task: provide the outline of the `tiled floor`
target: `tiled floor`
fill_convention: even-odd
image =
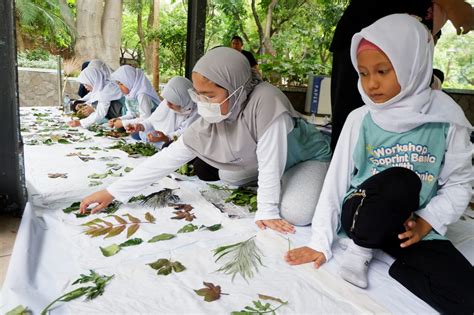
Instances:
[[[0,288],[2,287],[5,277],[12,252],[13,247],[20,224],[21,218],[9,216],[11,215],[1,214],[0,217]]]

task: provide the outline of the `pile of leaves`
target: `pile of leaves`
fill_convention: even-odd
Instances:
[[[176,215],[170,219],[174,219],[179,220],[184,219],[190,222],[194,220],[197,217],[190,211],[194,210],[192,206],[188,204],[169,204],[169,206],[172,206],[176,211],[172,212]]]
[[[95,132],[94,136],[99,137],[109,137],[118,138],[127,137],[129,134],[123,129],[115,129],[109,130],[100,125],[94,124],[87,129],[90,131]]]
[[[127,153],[132,156],[150,156],[154,155],[157,151],[157,149],[153,145],[149,143],[139,142],[131,143],[127,144],[125,141],[121,140],[116,143],[108,148],[111,149],[119,149]]]
[[[196,175],[195,173],[194,166],[193,164],[187,163],[186,163],[176,170],[177,173],[183,175],[188,176],[192,176]]]
[[[245,187],[240,187],[233,189],[226,186],[221,186],[213,184],[208,184],[208,186],[214,189],[226,191],[230,193],[229,197],[224,200],[226,202],[230,202],[236,205],[241,206],[247,206],[250,212],[257,212],[257,193],[252,189]]]
[[[93,285],[78,288],[67,293],[59,297],[50,303],[41,313],[41,315],[46,315],[48,310],[52,307],[52,305],[59,301],[64,302],[70,301],[78,298],[85,295],[88,300],[91,300],[96,298],[104,293],[105,287],[110,280],[115,276],[113,275],[111,276],[101,275],[90,269],[90,275],[81,274],[79,279],[73,282],[72,285],[77,284],[88,283],[92,283]]]

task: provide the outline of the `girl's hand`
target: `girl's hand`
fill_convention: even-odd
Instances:
[[[87,117],[94,112],[94,108],[93,107],[88,105],[84,105],[78,110],[78,114],[80,114],[85,117]]]
[[[284,257],[286,262],[291,265],[297,265],[306,263],[310,262],[314,262],[314,268],[318,268],[326,262],[325,255],[322,253],[305,246],[288,251]]]
[[[144,131],[144,126],[141,124],[130,124],[125,127],[127,133],[135,133],[140,131]]]
[[[81,124],[79,120],[72,120],[68,122],[68,125],[71,127],[77,127],[81,126]]]
[[[114,121],[113,126],[113,127],[119,129],[117,128],[122,128],[123,126],[122,120],[118,118]]]
[[[91,211],[92,214],[99,212],[104,209],[113,201],[114,197],[106,190],[102,190],[88,196],[81,201],[80,208],[79,210],[81,214],[84,214],[89,205],[96,203],[98,204],[98,205],[94,207]]]
[[[115,127],[114,126],[114,124],[116,120],[116,118],[112,118],[114,119],[110,119],[108,122],[108,126],[111,128]]]
[[[149,142],[164,142],[166,143],[170,141],[169,139],[163,132],[159,131],[153,131],[149,133],[148,132],[147,138]]]
[[[289,223],[285,220],[281,219],[271,219],[269,220],[260,220],[256,221],[257,226],[262,230],[268,228],[272,229],[285,234],[290,233],[295,233],[295,229],[294,226]]]
[[[398,237],[401,240],[409,239],[402,242],[400,245],[403,249],[418,242],[431,231],[432,227],[429,223],[422,218],[418,217],[414,221],[413,218],[409,218],[404,224],[406,232],[399,234]]]

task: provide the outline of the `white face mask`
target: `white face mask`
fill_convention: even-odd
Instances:
[[[222,115],[220,106],[239,90],[240,90],[240,95],[236,98],[236,102],[240,96],[244,86],[241,86],[232,93],[225,99],[222,102],[218,103],[207,102],[201,101],[197,101],[198,114],[208,123],[218,123],[224,120],[232,114],[231,110],[227,115]]]

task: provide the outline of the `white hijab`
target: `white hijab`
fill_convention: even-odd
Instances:
[[[198,115],[195,103],[191,99],[187,90],[193,87],[192,82],[186,78],[182,77],[173,77],[166,85],[163,91],[162,95],[164,99],[162,103],[148,119],[155,130],[161,131],[168,135],[180,129],[184,129],[197,119]],[[184,114],[177,113],[166,105],[167,101],[169,101],[175,105],[179,106]]]
[[[401,88],[400,93],[391,99],[383,103],[374,103],[363,90],[360,78],[358,82],[358,89],[375,123],[384,130],[398,133],[407,131],[429,122],[441,122],[452,123],[472,129],[461,108],[447,95],[440,91],[433,91],[429,85],[432,77],[433,39],[429,30],[415,18],[406,14],[393,14],[380,19],[353,36],[351,47],[351,60],[357,72],[357,51],[360,41],[364,38],[379,47],[391,61]]]
[[[137,99],[138,95],[142,94],[146,94],[152,99],[155,104],[159,104],[161,100],[160,99],[157,94],[150,82],[146,77],[143,70],[127,65],[119,67],[116,71],[112,73],[111,78],[112,81],[119,81],[129,89],[129,94],[124,96],[128,99]]]
[[[110,72],[110,68],[106,64],[99,60],[93,60],[92,67],[90,63],[80,74],[77,80],[82,84],[86,84],[92,86],[92,90],[81,100],[91,103],[98,101],[103,102],[108,102],[122,98],[122,94],[117,84],[113,83],[109,81]]]

